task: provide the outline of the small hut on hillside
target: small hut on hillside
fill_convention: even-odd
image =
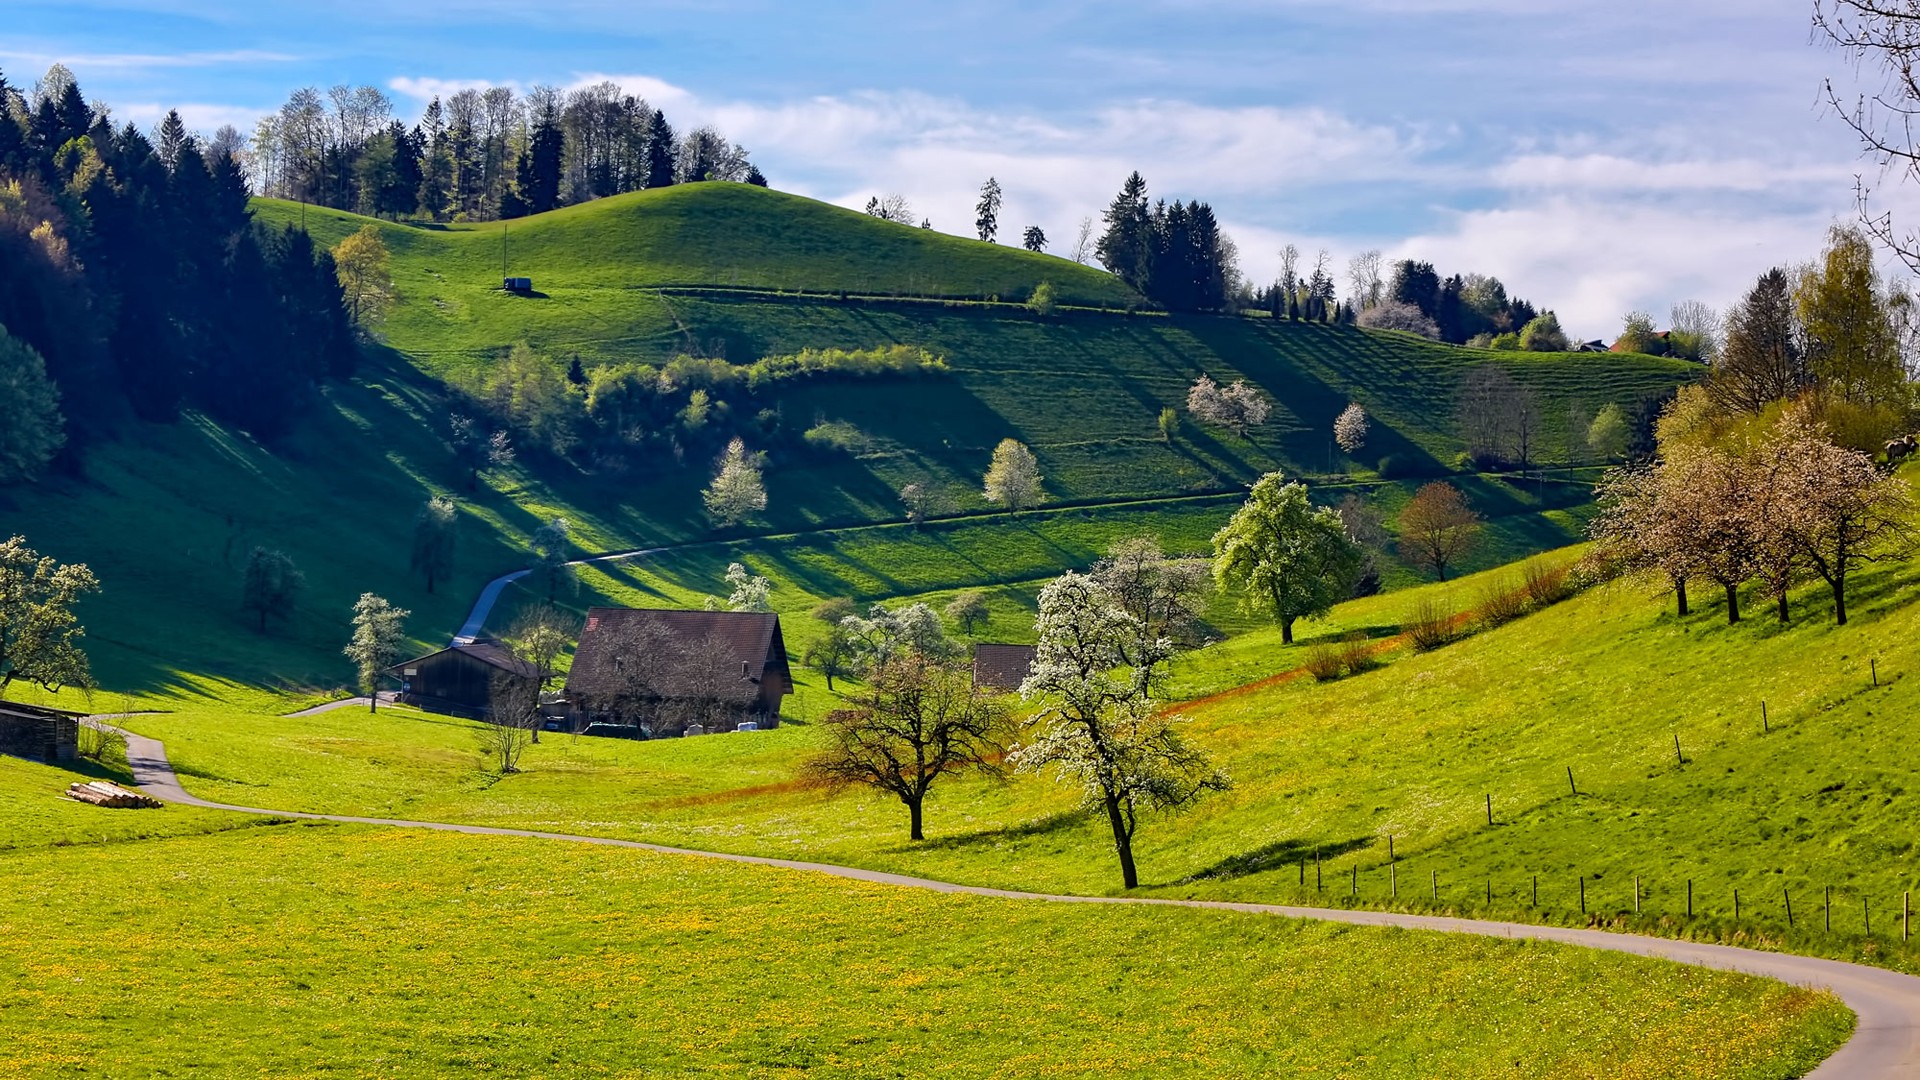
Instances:
[[[403,680],[398,702],[428,711],[485,720],[490,716],[494,679],[501,677],[529,682],[538,681],[539,671],[533,663],[519,658],[497,640],[481,638],[470,642],[458,642],[443,650],[396,665],[388,671]]]
[[[610,724],[637,728],[649,737],[730,731],[747,722],[767,728],[778,725],[783,699],[792,691],[792,678],[778,616],[772,613],[595,607],[589,612],[565,687],[575,725]]]
[[[978,689],[1004,692],[1017,691],[1029,674],[1036,655],[1036,648],[1031,645],[982,643],[974,645],[973,662],[973,682]]]
[[[51,764],[71,763],[78,757],[78,721],[85,714],[64,710],[0,700],[0,754],[25,758]]]

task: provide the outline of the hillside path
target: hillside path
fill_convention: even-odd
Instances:
[[[348,707],[364,707],[370,705],[366,696],[357,696],[328,702],[286,714],[287,717],[305,717]],[[390,691],[377,691],[378,700],[381,705],[394,705],[398,694]]]
[[[1102,897],[1033,893],[964,885],[852,867],[785,859],[693,850],[629,840],[487,826],[282,811],[211,802],[187,793],[173,770],[160,741],[112,727],[126,737],[128,761],[137,785],[150,795],[172,803],[260,815],[482,835],[557,840],[706,858],[820,874],[885,885],[1013,900],[1099,904],[1127,904],[1210,909],[1377,926],[1548,941],[1659,958],[1697,966],[1740,972],[1833,991],[1858,1017],[1857,1029],[1849,1041],[1807,1076],[1812,1080],[1905,1080],[1920,1075],[1920,978],[1872,967],[1819,958],[1604,931],[1362,910],[1328,909],[1272,904],[1137,897]]]

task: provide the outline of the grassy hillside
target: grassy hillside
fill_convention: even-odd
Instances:
[[[1906,834],[1895,826],[1912,796],[1904,748],[1920,653],[1908,629],[1920,567],[1880,566],[1857,582],[1850,625],[1830,627],[1815,589],[1797,597],[1797,622],[1783,629],[1760,617],[1728,627],[1711,607],[1679,620],[1636,584],[1615,584],[1429,654],[1394,653],[1384,669],[1325,685],[1293,678],[1189,705],[1194,737],[1218,756],[1238,786],[1185,814],[1152,820],[1141,834],[1139,853],[1151,889],[1181,895],[1344,903],[1356,868],[1361,903],[1389,903],[1386,838],[1394,837],[1399,905],[1576,921],[1595,920],[1911,963],[1894,920],[1913,881]],[[550,739],[529,761],[528,773],[474,792],[458,780],[480,765],[460,733],[397,720],[318,733],[302,722],[184,714],[138,721],[210,775],[243,776],[268,788],[194,784],[205,793],[305,809],[366,810],[609,833],[732,850],[812,856],[994,885],[1110,892],[1116,881],[1101,823],[1078,812],[1070,794],[1039,778],[935,791],[926,845],[907,845],[898,806],[853,795],[831,798],[794,782],[795,768],[815,739],[811,729],[637,745]],[[1308,645],[1284,650],[1263,630],[1194,655],[1180,675],[1193,694],[1296,666]],[[1418,592],[1354,601],[1314,633],[1390,633]],[[389,765],[402,742],[462,759],[402,773]],[[1466,607],[1488,577],[1428,589]],[[1833,931],[1815,919],[1829,884],[1836,889]],[[1633,878],[1641,879],[1643,916],[1633,918]],[[1686,881],[1695,883],[1694,919],[1685,918]],[[1325,891],[1313,889],[1314,853],[1319,852]],[[1794,896],[1796,923],[1786,926],[1784,895]],[[325,744],[324,757],[301,749],[308,738]],[[1584,877],[1588,915],[1577,908]]]
[[[755,867],[528,840],[289,826],[242,835],[0,857],[9,885],[0,898],[0,1072],[19,1078],[182,1073],[214,1077],[309,1074],[317,1063],[345,1075],[622,1075],[1052,1077],[1290,1075],[1333,1068],[1344,1076],[1657,1077],[1685,1060],[1689,1076],[1748,1080],[1804,1073],[1846,1038],[1853,1019],[1831,996],[1762,979],[1556,945],[1340,927],[1219,912],[1097,908],[939,895]],[[88,904],[71,903],[74,881],[154,883]]]
[[[380,225],[392,246],[400,299],[358,379],[325,388],[305,423],[271,449],[194,416],[168,428],[136,424],[87,455],[84,476],[0,491],[0,531],[21,533],[54,557],[91,563],[107,588],[86,610],[102,678],[115,691],[187,690],[203,677],[300,687],[339,684],[348,672],[338,651],[353,598],[371,589],[412,610],[420,643],[443,641],[484,579],[524,564],[525,537],[545,518],[567,516],[585,552],[720,540],[779,580],[787,609],[831,593],[872,600],[983,585],[1021,585],[1088,561],[1113,534],[1154,529],[1187,550],[1201,546],[1247,483],[1271,468],[1365,485],[1383,462],[1413,478],[1449,470],[1461,447],[1451,425],[1454,388],[1470,366],[1500,362],[1542,393],[1543,454],[1556,462],[1571,458],[1570,413],[1654,397],[1695,372],[1687,364],[1639,357],[1484,354],[1386,333],[1225,317],[1173,317],[1072,309],[1045,320],[1008,304],[838,299],[838,290],[1010,296],[1047,279],[1089,304],[1118,303],[1111,278],[1066,261],[899,226],[781,193],[716,183],[607,199],[513,224],[515,272],[533,274],[546,299],[497,293],[497,229]],[[714,447],[693,439],[682,460],[660,455],[618,472],[530,452],[470,492],[444,441],[450,402],[441,381],[485,365],[524,338],[554,364],[665,359],[684,350],[742,360],[809,347],[926,346],[949,359],[950,375],[910,380],[800,382],[728,402],[738,416],[770,411],[767,514],[748,526],[717,535],[698,504]],[[995,537],[1005,518],[941,527],[945,551],[912,537],[903,555],[888,534],[741,541],[900,520],[899,487],[912,480],[934,485],[957,514],[986,512],[978,481],[995,443],[1010,436],[1034,447],[1055,505],[1131,504],[1099,512],[1098,536],[1055,514],[1025,517],[1011,542]],[[1457,479],[1497,528],[1484,559],[1511,557],[1576,540],[1585,510],[1584,473],[1547,480]],[[1190,424],[1163,442],[1155,420],[1201,374],[1254,381],[1277,402],[1273,421],[1246,438]],[[240,568],[255,544],[289,551],[308,577],[292,621],[257,635],[237,613]],[[407,571],[413,510],[433,492],[454,492],[465,504],[456,576],[432,596]],[[1326,432],[1348,400],[1360,400],[1375,418],[1369,445],[1352,458],[1333,453]],[[778,295],[735,272],[743,252],[831,296]],[[822,419],[852,424],[865,440],[858,452],[809,449],[798,434]],[[710,591],[713,558],[655,564],[683,590]],[[309,207],[307,226],[331,242],[367,220]],[[1418,480],[1362,489],[1390,516]],[[260,202],[262,221],[298,220],[299,206]],[[1410,570],[1389,567],[1390,583],[1410,581]]]

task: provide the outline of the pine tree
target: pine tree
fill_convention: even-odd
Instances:
[[[170,172],[177,168],[181,152],[189,137],[182,120],[177,110],[169,110],[158,128],[159,142],[156,148],[159,158]]]
[[[1145,181],[1137,171],[1131,174],[1104,215],[1107,228],[1097,243],[1097,254],[1103,266],[1126,284],[1144,294],[1151,264],[1151,226]]]
[[[995,178],[989,177],[981,189],[980,198],[976,208],[976,227],[980,241],[993,242],[997,234],[998,217],[1002,202],[1002,191]]]
[[[649,121],[647,178],[646,187],[651,188],[670,186],[675,182],[678,150],[674,130],[665,118],[663,111],[654,110]]]
[[[527,154],[527,173],[521,184],[521,193],[531,213],[538,214],[557,208],[559,204],[563,166],[564,136],[553,116],[543,114],[534,130]]]

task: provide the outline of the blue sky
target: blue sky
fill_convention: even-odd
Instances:
[[[1852,217],[1854,176],[1865,168],[1849,131],[1820,108],[1822,77],[1852,77],[1843,57],[1811,44],[1806,0],[1576,3],[1553,0],[1345,0],[1344,4],[1202,0],[1113,3],[635,3],[628,0],[472,0],[435,4],[341,0],[323,4],[174,0],[11,0],[0,40],[0,70],[19,85],[58,59],[74,70],[89,95],[144,126],[172,104],[204,131],[230,121],[245,129],[299,86],[366,82],[387,90],[410,119],[433,91],[481,83],[573,85],[609,77],[662,107],[678,127],[709,121],[749,148],[775,186],[858,207],[873,193],[899,192],[941,229],[967,232],[974,190],[989,173],[1008,191],[1002,238],[1036,222],[1064,252],[1084,215],[1097,214],[1130,169],[1139,167],[1156,195],[1209,199],[1229,226],[1250,277],[1270,277],[1281,245],[1328,251],[1337,273],[1362,249],[1433,260],[1444,271],[1497,273],[1516,293],[1556,308],[1576,335],[1610,336],[1629,307],[1663,314],[1675,299],[1730,303],[1764,267],[1813,257],[1830,222]]]

